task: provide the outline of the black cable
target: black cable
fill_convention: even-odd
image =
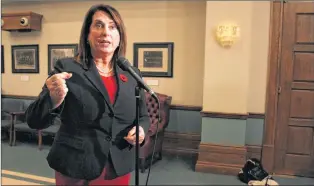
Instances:
[[[157,117],[158,119],[157,126],[154,142],[153,150],[150,164],[149,165],[148,175],[147,176],[145,186],[147,186],[150,174],[151,167],[153,163],[155,151],[157,141],[159,129],[159,123],[161,122],[160,111],[160,102],[157,96],[155,96],[157,97],[153,96],[156,100],[158,104],[158,113],[157,111],[158,115]]]

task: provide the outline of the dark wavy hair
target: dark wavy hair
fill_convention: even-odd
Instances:
[[[84,65],[84,66],[89,67],[90,65],[90,60],[88,59],[92,59],[91,49],[89,44],[88,43],[88,36],[90,32],[90,27],[92,23],[93,17],[94,14],[98,11],[102,11],[107,13],[115,23],[119,32],[120,36],[120,42],[118,47],[115,51],[113,56],[113,60],[117,60],[116,59],[121,56],[124,57],[126,52],[127,40],[124,23],[120,14],[115,8],[109,5],[99,4],[98,4],[91,7],[86,14],[85,17],[82,27],[80,37],[78,48],[78,52],[76,56],[76,60]]]

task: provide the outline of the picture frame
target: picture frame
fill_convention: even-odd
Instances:
[[[133,66],[138,68],[140,70],[143,77],[166,77],[168,78],[173,77],[173,61],[174,43],[172,42],[152,42],[148,43],[134,43]]]
[[[71,58],[75,56],[78,50],[78,44],[49,44],[48,47],[48,74],[49,74],[53,71],[56,61],[63,58]]]
[[[31,45],[13,45],[11,46],[12,56],[12,73],[39,73],[39,46],[38,44],[35,44]]]
[[[4,47],[5,46],[1,45],[1,73],[4,73],[5,72],[4,61]]]

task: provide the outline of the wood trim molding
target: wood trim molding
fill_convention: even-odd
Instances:
[[[260,146],[250,145],[246,145],[247,153],[246,157],[247,159],[254,158],[261,159],[262,147]]]
[[[170,108],[173,110],[180,110],[195,111],[201,111],[202,109],[202,107],[200,106],[196,106],[182,105],[172,104]]]
[[[244,165],[247,159],[252,158],[256,158],[260,159],[261,155],[261,146],[249,146],[251,145],[243,146],[227,146],[204,143],[201,143],[199,147],[199,153],[196,165],[195,166],[195,171],[200,172],[206,172],[219,174],[232,175],[237,175],[240,170]]]
[[[269,47],[268,66],[268,75],[266,97],[266,109],[263,146],[262,159],[263,165],[268,172],[273,172],[274,166],[274,154],[275,132],[276,132],[275,128],[276,122],[278,94],[277,90],[279,77],[278,79],[278,72],[280,63],[279,58],[281,45],[282,15],[282,11],[283,3],[279,1],[271,2],[270,28],[269,33],[270,31],[269,43],[270,43]]]
[[[2,94],[1,97],[2,98],[7,98],[22,99],[27,99],[34,100],[38,97],[34,96],[29,96],[15,95],[6,95]]]
[[[265,119],[265,114],[263,113],[248,113],[248,118],[257,119]]]
[[[236,119],[245,120],[249,118],[259,119],[263,119],[265,118],[265,114],[261,113],[251,113],[243,114],[233,113],[229,113],[213,112],[201,111],[201,116],[204,117],[217,118],[232,119]]]
[[[218,118],[233,119],[239,119],[244,120],[248,118],[248,115],[246,114],[230,113],[226,113],[214,112],[210,112],[202,111],[201,114],[202,117]]]
[[[197,162],[195,167],[195,171],[200,172],[206,172],[220,174],[232,175],[236,175],[243,166],[246,160],[246,155],[247,151],[245,147],[244,146],[240,147],[232,146],[224,146],[212,144],[207,144],[201,143],[199,147],[199,153]]]
[[[192,133],[186,133],[170,132],[166,131],[164,136],[163,145],[163,153],[167,154],[176,155],[190,156],[194,156],[196,157],[198,153],[198,147],[200,143],[201,139],[201,135],[200,134]]]
[[[229,113],[213,112],[209,112],[201,111],[202,109],[202,107],[201,106],[197,106],[183,105],[172,104],[170,108],[173,110],[178,110],[193,111],[197,111],[201,112],[202,118],[203,117],[221,118],[232,119],[243,119],[252,118],[259,119],[263,119],[265,118],[265,114],[261,113],[251,113],[243,114]],[[34,96],[30,96],[14,95],[1,95],[2,98],[6,98],[25,99],[29,99],[34,100],[38,97]]]

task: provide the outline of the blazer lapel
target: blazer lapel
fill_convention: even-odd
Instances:
[[[115,102],[113,103],[116,103],[119,98],[119,94],[121,89],[122,83],[123,83],[120,77],[121,74],[125,75],[125,73],[116,63],[114,64],[116,77],[117,86],[117,90],[115,98]]]
[[[112,112],[113,112],[113,107],[110,101],[108,93],[105,86],[104,85],[96,67],[94,63],[95,62],[91,62],[90,68],[88,68],[88,69],[84,74],[87,78],[95,87],[103,96],[107,104]]]

